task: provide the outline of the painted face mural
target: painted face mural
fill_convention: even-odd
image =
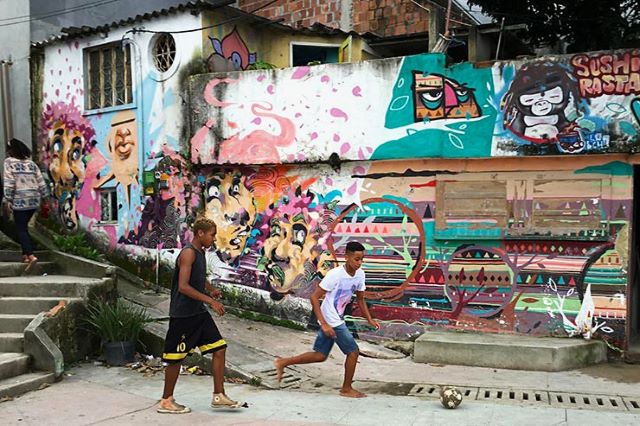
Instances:
[[[246,184],[246,178],[238,171],[217,173],[208,179],[205,192],[206,216],[214,221],[218,227],[215,239],[215,249],[219,259],[228,264],[234,264],[242,254],[256,218],[256,209],[251,191]]]
[[[54,191],[57,196],[61,196],[63,192],[69,192],[73,190],[77,190],[84,180],[85,174],[85,155],[95,143],[95,133],[89,122],[84,119],[75,105],[60,103],[49,104],[43,114],[42,129],[45,139],[43,158],[54,186]]]
[[[91,125],[81,114],[78,108],[73,104],[58,103],[48,104],[43,114],[41,125],[42,153],[42,160],[47,169],[56,199],[61,221],[67,229],[72,230],[76,228],[78,223],[78,216],[75,211],[76,199],[79,191],[85,179],[85,171],[87,155],[95,144],[95,132]]]
[[[437,74],[433,74],[425,75],[418,71],[414,71],[413,76],[414,80],[413,87],[414,92],[415,120],[417,122],[450,118],[475,118],[481,116],[481,111],[479,106],[476,101],[474,94],[474,89],[461,84],[456,81]]]
[[[137,128],[134,111],[124,111],[113,116],[111,131],[108,138],[108,146],[112,159],[112,169],[114,178],[123,185],[127,186],[138,182],[138,155]]]
[[[529,141],[536,143],[543,143],[558,142],[563,152],[574,153],[581,152],[584,148],[584,144],[575,124],[579,110],[579,104],[580,98],[576,81],[565,67],[555,63],[540,62],[526,65],[518,70],[507,92],[502,100],[502,108],[504,112],[504,125],[517,135]]]
[[[215,55],[219,56],[232,62],[235,70],[245,70],[249,65],[253,65],[256,61],[256,53],[250,53],[249,49],[235,26],[232,31],[221,40],[209,36]]]
[[[314,195],[309,192],[303,195],[299,187],[295,194],[291,193],[287,196],[276,206],[271,207],[266,215],[264,225],[260,228],[265,238],[262,243],[261,256],[258,262],[258,269],[266,272],[268,285],[273,292],[282,295],[290,293],[303,294],[307,293],[317,274],[327,273],[329,257],[322,255],[325,250],[324,243],[321,239],[326,232],[329,222],[321,214],[322,209],[311,205]]]

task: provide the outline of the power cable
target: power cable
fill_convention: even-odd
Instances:
[[[224,21],[212,25],[185,30],[171,31],[158,31],[152,30],[138,29],[134,28],[125,32],[122,37],[123,41],[127,33],[147,33],[158,34],[162,33],[177,34],[193,32],[218,27],[238,20],[244,17],[241,15],[236,17],[228,19]],[[253,14],[281,0],[272,0],[257,8],[248,12],[249,14]]]
[[[19,23],[23,22],[27,22],[31,20],[38,20],[43,18],[56,16],[80,10],[114,2],[120,0],[99,0],[94,2],[68,8],[47,12],[45,14],[37,16],[28,15],[16,16],[8,18],[4,18],[0,19],[0,22],[9,21],[25,18],[30,18],[25,20],[17,22],[13,22],[8,25],[10,25]]]

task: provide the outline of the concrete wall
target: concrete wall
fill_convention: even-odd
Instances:
[[[366,247],[367,296],[375,316],[383,321],[382,335],[403,337],[429,326],[543,336],[593,334],[623,349],[627,312],[633,157],[638,147],[638,55],[621,51],[610,57],[596,54],[546,58],[536,62],[503,62],[487,68],[475,68],[469,63],[446,68],[442,55],[426,55],[350,64],[253,71],[179,78],[198,70],[186,61],[209,41],[209,34],[192,34],[178,39],[181,69],[164,81],[151,71],[145,55],[150,35],[130,35],[137,49],[136,104],[118,111],[84,111],[81,48],[122,38],[122,29],[101,40],[97,37],[47,47],[45,63],[45,107],[40,144],[45,164],[52,176],[60,175],[60,162],[51,161],[51,131],[61,122],[90,142],[80,162],[72,165],[77,179],[53,180],[55,199],[51,213],[72,229],[82,228],[128,254],[130,260],[154,258],[157,248],[168,265],[191,236],[187,225],[202,212],[218,224],[215,248],[208,256],[212,278],[244,286],[276,301],[286,298],[307,298],[327,270],[342,261],[343,246],[350,240],[360,240]],[[122,173],[122,164],[108,147],[128,110],[133,112],[139,163],[135,174]],[[117,188],[118,223],[100,223],[100,192],[106,183]],[[184,15],[146,24],[147,29],[198,27],[196,17]],[[260,49],[239,24],[234,48],[244,42],[246,57]],[[151,187],[140,175],[152,171]]]
[[[0,26],[0,39],[2,43],[0,47],[0,61],[10,62],[9,70],[10,78],[9,82],[11,103],[11,119],[13,130],[13,136],[22,140],[31,147],[30,102],[29,62],[30,46],[30,24],[28,18],[30,13],[29,2],[25,1],[0,0],[0,16],[6,19]],[[4,159],[4,148],[6,141],[3,140],[0,149],[0,160]],[[4,139],[4,135],[0,132],[0,136]]]
[[[226,163],[260,164],[326,161],[333,155],[342,160],[372,160],[414,158],[464,158],[633,152],[640,148],[640,100],[640,54],[636,51],[623,51],[612,54],[581,54],[572,56],[543,58],[535,61],[498,62],[491,67],[477,68],[468,62],[446,67],[444,55],[428,54],[351,64],[333,64],[282,70],[248,72],[226,77],[200,76],[191,83],[193,137],[191,141],[192,160],[203,164]]]

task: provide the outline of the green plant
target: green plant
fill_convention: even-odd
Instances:
[[[267,70],[276,69],[277,67],[273,64],[266,62],[258,60],[253,64],[250,65],[245,69],[250,70]]]
[[[75,234],[63,235],[53,235],[53,242],[61,251],[94,260],[100,260],[100,253],[94,248],[89,246],[85,233],[80,232]]]
[[[105,301],[99,299],[90,303],[87,309],[88,313],[85,322],[87,323],[89,331],[98,336],[105,342],[116,342],[137,341],[140,333],[146,324],[152,321],[145,308],[137,306],[126,305],[121,299],[114,302]]]

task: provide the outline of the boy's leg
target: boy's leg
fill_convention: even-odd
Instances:
[[[352,386],[353,379],[359,355],[359,351],[355,351],[350,353],[346,356],[345,365],[345,372],[344,379],[342,387],[340,391],[340,395],[347,397],[351,397],[356,398],[366,397],[366,394],[356,390]]]
[[[353,336],[346,326],[343,324],[333,329],[336,331],[336,342],[344,354],[346,355],[344,379],[342,387],[340,391],[341,396],[356,398],[366,397],[367,395],[353,388],[352,383],[359,356],[359,348]]]
[[[197,346],[202,354],[212,353],[213,392],[211,408],[239,408],[248,406],[246,403],[233,400],[226,395],[224,387],[226,352],[226,342],[222,337],[212,317],[207,313],[201,316],[199,327],[201,331]]]
[[[165,374],[164,387],[162,399],[167,399],[172,398],[179,375],[181,366],[181,363],[167,365],[165,369]]]
[[[213,353],[212,358],[212,367],[214,386],[214,394],[225,394],[224,385],[225,359],[226,355],[226,347]]]
[[[325,335],[321,329],[319,329],[315,342],[314,341],[313,351],[286,358],[276,358],[274,365],[276,369],[276,378],[278,383],[280,383],[284,373],[284,369],[288,366],[298,364],[305,364],[325,361],[333,346],[334,340]]]
[[[162,398],[157,409],[158,413],[179,414],[189,413],[190,409],[182,405],[176,403],[173,395],[180,371],[182,361],[193,349],[193,334],[191,331],[193,323],[193,318],[171,318],[166,338],[163,354],[163,360],[166,364],[164,386]]]

